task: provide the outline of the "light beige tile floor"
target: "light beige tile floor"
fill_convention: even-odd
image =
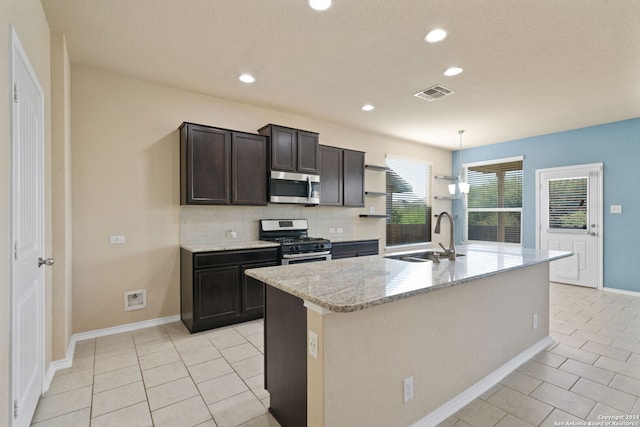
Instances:
[[[77,343],[72,367],[56,373],[48,392],[41,397],[33,421],[33,427],[127,426],[136,427],[152,426],[201,427],[275,427],[279,425],[268,412],[269,396],[263,385],[263,321],[259,320],[190,335],[181,322],[88,340]]]
[[[636,297],[574,286],[550,283],[550,331],[555,343],[519,368],[490,390],[442,423],[439,427],[522,426],[554,426],[567,425],[571,422],[590,422],[604,421],[603,416],[634,415],[640,417],[640,298]],[[632,424],[640,427],[640,418],[624,420]]]
[[[62,426],[122,426],[275,427],[280,426],[268,412],[269,394],[263,387],[263,322],[259,320],[191,335],[180,322],[156,327],[79,342],[76,347],[73,367],[56,373],[49,391],[40,399],[32,425],[39,427]],[[570,421],[601,421],[599,417],[627,414],[640,415],[640,298],[553,283],[550,287],[551,334],[556,343],[537,355],[488,391],[442,423],[441,427],[480,427],[557,426]]]

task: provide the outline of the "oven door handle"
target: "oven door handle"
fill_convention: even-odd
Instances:
[[[296,254],[283,254],[281,258],[288,259],[312,258],[314,258],[329,255],[331,254],[331,251],[322,251],[320,252],[312,252]]]
[[[309,176],[307,176],[307,199],[309,199],[311,198],[312,190],[311,177]]]

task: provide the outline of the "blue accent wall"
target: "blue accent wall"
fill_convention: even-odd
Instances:
[[[522,242],[525,247],[535,248],[535,208],[536,204],[535,179],[537,169],[595,163],[603,163],[604,207],[603,223],[604,273],[604,287],[640,292],[640,118],[628,120],[479,147],[463,150],[463,163],[470,163],[524,155],[523,170],[523,193]],[[456,232],[456,241],[462,241],[465,226],[464,207],[461,201],[455,200],[452,206],[458,226]],[[456,150],[452,157],[452,171],[459,170],[460,152]],[[609,205],[623,205],[623,214],[609,214]]]

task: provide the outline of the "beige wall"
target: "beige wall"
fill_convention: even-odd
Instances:
[[[49,101],[50,87],[49,64],[49,28],[39,0],[3,0],[0,5],[0,69],[0,127],[2,131],[0,147],[0,200],[0,349],[10,349],[9,329],[10,325],[10,258],[9,249],[12,245],[10,231],[10,118],[10,76],[9,72],[10,56],[9,25],[13,25],[28,56],[45,94],[45,170],[46,189],[50,188],[49,170],[50,148],[50,114]],[[9,399],[10,391],[10,354],[6,351],[0,351],[0,425],[8,424],[10,417]],[[50,254],[51,244],[50,233],[51,227],[50,198],[46,199],[45,206],[47,211],[46,224],[47,239],[46,247]],[[46,332],[46,358],[47,364],[51,359],[51,331],[49,327]],[[50,304],[50,293],[46,300],[48,317],[51,315]],[[50,290],[51,276],[47,274],[45,287]]]
[[[71,104],[73,223],[73,333],[179,314],[179,252],[181,214],[183,224],[229,221],[236,221],[240,237],[257,231],[256,219],[264,216],[264,208],[198,207],[179,207],[179,144],[178,125],[187,121],[253,133],[268,122],[319,132],[321,144],[366,151],[366,163],[384,164],[386,152],[433,161],[435,174],[450,174],[451,156],[449,151],[389,138],[337,125],[225,100],[133,79],[74,64],[71,71]],[[323,221],[327,218],[350,225],[346,231],[358,236],[384,236],[384,220],[358,219],[357,215],[365,210],[339,209],[319,213]],[[123,291],[147,288],[148,308],[124,313]],[[269,205],[266,212],[288,215],[291,209],[303,210],[298,214],[305,218],[310,211]],[[383,173],[371,178],[367,171],[367,179],[379,192],[384,187]],[[108,237],[113,234],[126,235],[126,245],[110,245]],[[384,200],[368,200],[368,205],[375,202],[378,212],[383,212]],[[445,202],[441,206],[435,205],[434,212],[451,206]],[[325,223],[317,221],[318,232]],[[439,192],[447,192],[445,182]],[[216,239],[220,236],[212,232],[211,237]]]
[[[330,313],[321,317],[308,309],[308,328],[319,334],[319,360],[308,357],[308,397],[323,395],[321,399],[309,400],[309,427],[362,425],[371,426],[411,425],[476,383],[522,352],[548,336],[549,318],[548,262],[523,269],[508,272],[352,313]],[[414,399],[403,403],[403,379],[414,376]],[[535,312],[539,317],[538,329],[532,329],[532,317]]]
[[[71,268],[72,264],[71,251],[71,146],[70,123],[70,64],[64,36],[51,32],[51,84],[52,136],[51,146],[52,182],[52,222],[54,226],[52,232],[52,255],[57,262],[52,270],[53,279],[52,288],[52,356],[54,360],[66,358],[67,347],[71,336],[71,311],[72,285]]]

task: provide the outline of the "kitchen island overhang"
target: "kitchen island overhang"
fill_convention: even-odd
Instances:
[[[268,284],[266,303],[265,334],[269,334],[269,295],[278,295],[278,290],[297,297],[306,308],[306,331],[318,335],[317,358],[307,355],[307,337],[302,337],[299,351],[306,359],[306,417],[308,426],[357,425],[433,425],[485,390],[550,343],[548,324],[548,262],[571,255],[567,252],[534,250],[510,246],[470,245],[459,247],[464,256],[454,261],[412,263],[375,256],[286,267],[271,267],[247,271],[248,275]],[[403,379],[414,377],[414,399],[403,402]],[[269,358],[269,344],[265,348],[265,365],[278,362]],[[538,321],[535,329],[532,320],[534,313]],[[278,416],[278,407],[271,410]]]

